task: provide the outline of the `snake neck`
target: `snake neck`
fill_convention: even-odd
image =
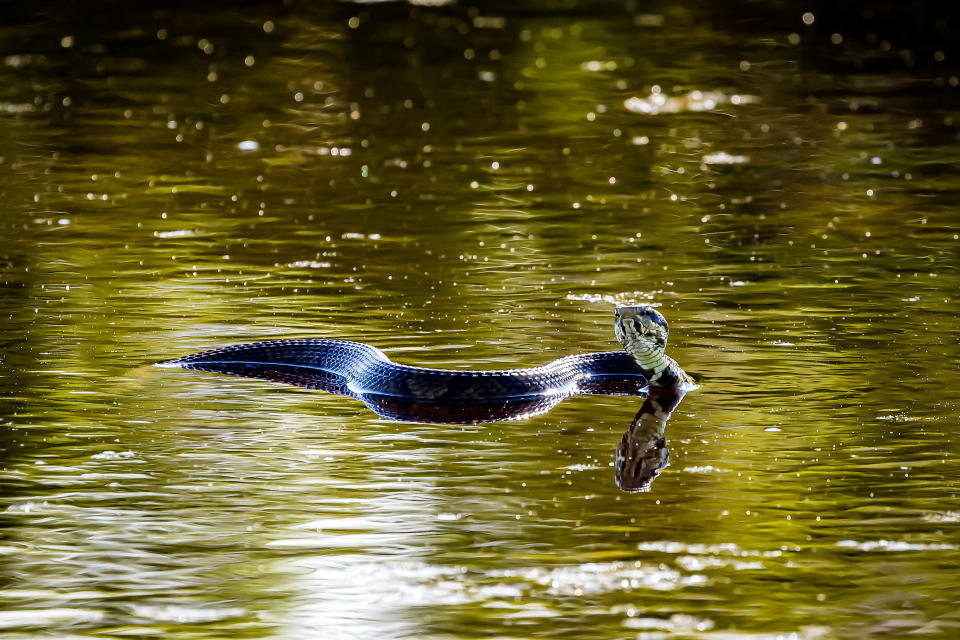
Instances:
[[[696,383],[676,362],[661,350],[639,346],[629,353],[652,386],[664,388],[686,388]]]
[[[650,382],[654,384],[664,372],[668,370],[672,359],[666,356],[664,350],[657,345],[652,345],[650,341],[635,338],[628,339],[624,345],[626,350]]]
[[[677,364],[677,362],[668,356],[664,356],[666,363],[666,367],[654,378],[648,379],[653,386],[657,387],[666,388],[681,389],[685,391],[698,387],[698,383]]]

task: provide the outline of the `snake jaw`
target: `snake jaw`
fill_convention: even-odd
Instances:
[[[618,340],[623,344],[625,339],[632,341],[642,341],[646,347],[661,351],[665,349],[669,332],[667,323],[663,315],[651,306],[641,305],[637,306],[617,306],[615,314],[615,330]]]

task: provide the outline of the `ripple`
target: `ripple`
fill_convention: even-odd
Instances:
[[[627,618],[623,625],[631,629],[667,631],[671,633],[685,633],[709,631],[716,625],[711,620],[683,614],[676,614],[667,619],[647,617]]]
[[[650,292],[635,291],[613,294],[567,294],[566,299],[572,301],[578,301],[594,303],[601,302],[612,304],[623,304],[627,305],[636,304],[651,304],[651,306],[660,306],[660,303],[651,303],[656,294],[662,294],[662,291]]]
[[[725,554],[740,557],[779,557],[783,555],[783,549],[767,550],[763,551],[755,550],[745,550],[735,543],[727,543],[707,544],[695,543],[689,544],[676,541],[653,541],[638,543],[637,548],[641,551],[649,551],[673,554],[714,555],[721,555]]]
[[[679,587],[702,586],[708,582],[706,576],[697,574],[685,575],[677,570],[658,565],[647,565],[638,561],[632,563],[615,561],[606,563],[590,563],[552,568],[533,567],[524,569],[493,572],[493,576],[507,578],[518,578],[547,587],[547,592],[554,595],[577,596],[620,591],[626,589],[638,589],[671,590]]]
[[[312,260],[301,260],[286,264],[289,268],[310,268],[314,269],[329,268],[333,265],[329,262],[318,261]]]
[[[714,473],[722,473],[726,471],[723,469],[717,468],[711,465],[697,465],[693,466],[684,467],[683,471],[689,473],[701,474]]]
[[[14,114],[34,112],[36,109],[35,105],[31,103],[14,103],[0,102],[0,113],[9,113]]]
[[[842,540],[837,542],[836,546],[842,548],[868,552],[875,551],[917,551],[940,550],[956,550],[959,548],[957,544],[941,543],[921,543],[889,540],[881,539],[882,540],[868,541]]]
[[[944,511],[946,512],[935,513],[931,513],[924,515],[924,520],[937,523],[952,522],[960,522],[960,512],[950,511]]]
[[[29,628],[44,627],[50,625],[60,625],[83,624],[98,622],[104,619],[105,615],[102,611],[76,608],[49,608],[45,609],[13,610],[0,611],[0,629]]]
[[[750,162],[750,157],[745,155],[734,155],[724,152],[718,152],[703,156],[702,161],[704,164],[711,165],[724,165],[745,164]]]
[[[360,240],[365,239],[378,240],[382,238],[381,234],[377,233],[371,233],[367,234],[355,232],[346,232],[340,235],[342,239],[353,239]]]
[[[695,90],[688,93],[675,96],[670,96],[656,89],[646,98],[634,97],[629,98],[623,103],[626,109],[631,112],[646,115],[655,115],[673,113],[710,111],[724,104],[738,106],[758,101],[755,96],[736,94],[729,96],[719,91],[705,91]]]
[[[155,231],[153,235],[156,237],[165,239],[172,238],[193,237],[199,235],[197,231],[188,229],[181,229],[183,230],[161,231]]]
[[[159,622],[190,623],[198,623],[215,622],[244,615],[246,611],[239,607],[191,607],[179,605],[132,605],[131,612],[137,616]]]

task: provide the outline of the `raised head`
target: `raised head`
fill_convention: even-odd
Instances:
[[[632,356],[642,370],[647,374],[658,373],[666,367],[665,350],[669,333],[668,325],[663,315],[650,305],[637,305],[635,306],[617,306],[615,313],[615,328],[616,336],[626,352]]]
[[[615,330],[617,338],[625,350],[633,359],[652,385],[671,388],[690,388],[690,385],[696,386],[694,381],[665,353],[669,332],[667,321],[662,314],[650,305],[624,306],[616,307],[615,318]]]

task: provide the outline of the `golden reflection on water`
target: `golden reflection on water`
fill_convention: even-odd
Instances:
[[[845,31],[820,10],[813,25],[751,5],[729,15],[682,4],[635,15],[606,6],[588,10],[432,7],[393,3],[221,11],[116,11],[91,21],[64,4],[50,21],[11,7],[0,57],[0,194],[0,323],[1,482],[0,629],[22,636],[358,637],[629,636],[833,638],[956,634],[958,322],[957,89],[953,50],[898,21],[897,37]],[[648,493],[624,495],[613,483],[617,442],[640,408],[632,398],[579,397],[526,421],[474,426],[403,424],[372,416],[359,402],[258,381],[172,376],[144,365],[221,344],[302,336],[364,340],[409,363],[465,369],[536,365],[566,354],[617,348],[608,319],[612,302],[656,302],[671,322],[671,355],[705,382],[676,409],[666,430],[671,460]],[[676,107],[654,115],[630,111],[624,101],[659,95]],[[697,96],[718,97],[712,109],[682,108]]]

